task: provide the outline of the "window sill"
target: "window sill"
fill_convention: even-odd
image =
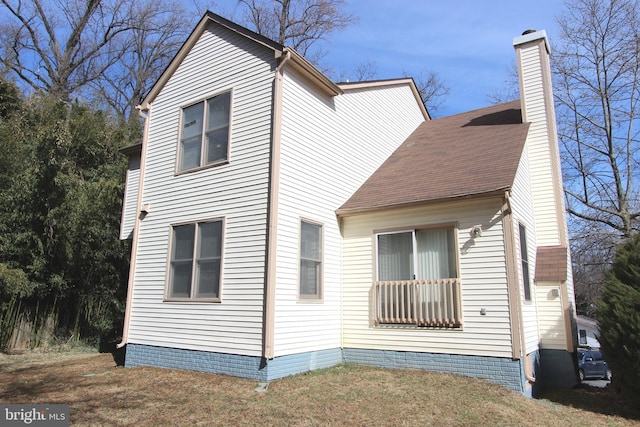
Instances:
[[[320,304],[324,303],[324,302],[323,298],[318,297],[316,298],[308,297],[310,298],[304,298],[298,297],[297,302],[297,303],[308,304]]]
[[[221,299],[219,298],[165,298],[162,302],[168,303],[177,302],[181,303],[185,302],[194,303],[221,303]]]
[[[427,330],[432,331],[440,331],[447,332],[451,331],[458,332],[463,332],[463,326],[448,327],[444,326],[420,326],[413,324],[377,324],[379,325],[374,325],[374,329],[381,329],[404,330],[419,330],[423,331]]]
[[[205,165],[179,171],[175,171],[174,176],[178,176],[183,175],[208,169],[225,165],[230,163],[228,159],[227,159],[215,162]]]

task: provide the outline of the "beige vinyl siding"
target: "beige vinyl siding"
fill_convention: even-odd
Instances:
[[[536,290],[538,303],[538,308],[540,331],[540,347],[544,349],[567,349],[565,322],[563,312],[563,296],[558,283],[548,282],[542,282],[537,284]]]
[[[567,316],[564,308],[569,308],[573,317],[575,314],[575,300],[573,284],[571,272],[571,259],[568,255],[568,272],[567,279],[564,283],[556,282],[540,282],[536,284],[537,304],[539,323],[540,347],[546,349],[555,349],[568,350],[573,337],[568,329]],[[566,287],[566,295],[562,290]]]
[[[545,42],[540,41],[522,45],[520,52],[523,82],[524,116],[531,125],[527,141],[531,180],[533,212],[536,232],[536,243],[538,247],[560,245],[569,246],[560,162],[554,109],[551,88],[551,78]],[[575,310],[574,294],[570,256],[567,256],[567,280],[564,284],[556,283],[536,284],[537,312],[539,323],[538,339],[542,348],[568,349],[567,336],[570,321],[567,317],[566,309]],[[559,290],[560,296],[549,300],[550,292],[554,287]],[[527,338],[528,349],[531,345],[532,330]],[[566,285],[566,294],[562,291]]]
[[[408,85],[346,90],[344,94],[331,98],[318,91],[296,72],[284,68],[280,177],[279,186],[278,225],[274,350],[276,356],[323,349],[341,347],[341,235],[335,212],[424,119],[418,104]],[[298,300],[300,227],[301,219],[323,224],[323,295],[320,301]]]
[[[538,349],[539,334],[538,325],[537,302],[536,284],[534,278],[537,248],[538,243],[536,222],[534,218],[534,209],[531,191],[531,173],[527,143],[523,151],[513,184],[510,200],[513,212],[514,226],[513,235],[515,239],[515,254],[517,258],[518,280],[520,294],[521,314],[522,318],[526,355]],[[525,301],[519,232],[519,224],[525,225],[526,230],[530,288],[531,301]]]
[[[544,77],[540,70],[545,68],[541,63],[541,55],[540,48],[544,48],[544,43],[539,43],[523,47],[521,51],[524,94],[526,120],[531,123],[527,140],[528,154],[531,161],[530,168],[537,240],[539,246],[559,245],[565,243],[560,240],[564,218],[559,218],[560,207],[556,204],[562,201],[562,196],[558,200],[557,188],[555,188],[554,175],[559,176],[559,161],[554,136],[547,120],[547,108],[552,115],[554,113],[553,106],[548,106],[545,97],[544,86],[542,82]]]
[[[206,30],[153,102],[144,177],[143,202],[151,205],[151,212],[141,221],[128,341],[132,343],[260,356],[261,352],[266,229],[272,101],[272,90],[275,62],[272,51],[212,23],[214,31]],[[179,302],[164,302],[171,224],[202,221],[210,219],[224,219],[221,287],[221,303]],[[228,164],[176,175],[176,158],[181,107],[228,90],[232,90],[229,157]]]
[[[507,357],[512,357],[508,301],[506,264],[500,198],[482,199],[483,200],[449,202],[426,206],[384,211],[350,216],[343,219],[344,291],[344,348],[362,348]],[[459,330],[406,327],[373,327],[371,320],[371,293],[375,263],[374,230],[452,223],[458,223],[458,253],[462,294],[463,327]],[[470,235],[471,228],[479,223],[483,228],[482,236],[472,239]],[[486,315],[481,315],[481,308],[486,309]]]
[[[129,159],[129,163],[126,175],[124,196],[123,200],[122,215],[120,233],[120,239],[131,239],[133,236],[133,231],[135,224],[135,219],[138,212],[137,200],[140,171],[140,160],[139,156],[131,156]]]
[[[572,311],[574,316],[578,314],[576,313],[575,300],[575,291],[573,279],[572,268],[571,251],[569,250],[567,254],[567,279],[565,283],[566,289],[567,289],[568,303]]]

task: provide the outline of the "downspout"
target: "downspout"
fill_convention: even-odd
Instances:
[[[144,110],[139,106],[136,107],[139,116],[145,120],[140,158],[140,168],[136,208],[136,215],[133,232],[130,265],[128,280],[128,285],[124,321],[122,339],[120,343],[115,346],[119,349],[126,345],[128,340],[129,326],[131,315],[131,310],[137,253],[138,238],[142,213],[141,211],[143,186],[147,144],[148,138],[150,106],[146,105]]]
[[[514,226],[511,206],[509,192],[505,191],[501,210],[504,222],[505,249],[507,262],[508,298],[509,302],[510,320],[512,332],[512,348],[514,359],[524,359],[524,370],[525,378],[531,383],[535,383],[536,379],[531,370],[531,357],[526,352],[526,343],[523,325],[522,310],[518,276],[517,260],[515,248]]]
[[[278,203],[280,168],[280,147],[282,112],[282,91],[283,67],[291,58],[291,53],[287,51],[275,70],[275,75],[273,97],[274,107],[272,121],[272,140],[269,199],[268,218],[268,237],[265,294],[262,357],[267,360],[274,358],[274,339],[276,276],[277,227],[278,215]]]

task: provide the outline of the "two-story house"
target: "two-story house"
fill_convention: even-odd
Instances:
[[[521,72],[521,100],[431,121],[412,79],[336,84],[297,53],[210,12],[206,14],[138,109],[146,121],[142,143],[127,150],[130,160],[123,210],[121,237],[133,239],[128,293],[122,344],[126,346],[126,365],[175,367],[268,380],[346,362],[434,370],[486,378],[529,395],[535,382],[573,383],[576,376],[573,361],[573,292],[549,67],[549,47],[544,31],[526,34],[513,40]]]

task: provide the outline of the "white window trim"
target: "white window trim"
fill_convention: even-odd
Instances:
[[[206,169],[227,164],[231,162],[232,136],[232,131],[234,96],[234,92],[233,88],[218,91],[196,99],[184,104],[179,107],[179,115],[175,166],[174,175],[181,175]],[[206,164],[203,164],[205,139],[204,120],[203,121],[203,134],[201,144],[201,165],[187,169],[180,170],[181,156],[181,143],[184,109],[188,108],[202,102],[204,103],[203,118],[206,117],[206,108],[208,100],[227,93],[229,93],[230,98],[229,103],[229,119],[228,128],[227,151],[227,155],[226,159]]]
[[[165,286],[164,297],[163,302],[193,302],[222,303],[224,261],[224,257],[226,221],[224,217],[211,218],[200,220],[175,223],[170,224],[169,229],[168,247],[167,256]],[[212,222],[221,222],[220,272],[218,288],[218,298],[198,298],[194,296],[195,278],[195,261],[197,256],[198,234],[198,224]],[[173,252],[174,227],[193,224],[196,226],[194,230],[194,252],[192,262],[191,297],[187,298],[171,297],[171,263]]]

